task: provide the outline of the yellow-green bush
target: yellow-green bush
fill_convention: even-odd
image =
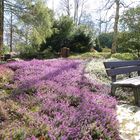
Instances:
[[[106,48],[106,47],[102,49],[102,52],[110,52],[111,54],[111,49],[110,48]]]
[[[133,54],[131,53],[116,53],[114,54],[110,57],[115,58],[122,60],[133,60],[138,58]]]
[[[7,83],[12,80],[14,73],[13,71],[8,68],[4,67],[5,66],[0,66],[0,88],[3,84]]]

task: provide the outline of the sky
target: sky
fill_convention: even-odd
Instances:
[[[92,12],[96,9],[98,9],[96,8],[100,5],[100,1],[102,0],[87,0],[86,4],[86,8],[88,12]],[[60,6],[61,8],[60,4],[60,1],[62,0],[47,0],[48,7],[55,10],[56,11],[60,11]]]
[[[98,9],[102,7],[102,5],[103,1],[106,2],[107,0],[87,0],[85,7],[86,11],[86,13],[87,13],[91,14],[92,18],[92,21],[96,24],[98,24],[99,15],[100,13],[99,14]],[[48,7],[54,10],[54,11],[56,15],[56,17],[62,14],[62,11],[60,1],[62,0],[46,0],[47,2]],[[131,7],[136,6],[138,4],[137,1],[139,0],[121,0],[124,1],[126,5],[130,5],[131,4]],[[111,8],[108,13],[107,18],[108,19],[110,18],[108,17],[114,16],[115,12],[115,7],[111,7]],[[113,29],[113,24],[112,24],[114,19],[112,17],[112,22],[110,26],[111,29]],[[106,14],[104,13],[106,12],[102,11],[102,17],[106,17],[104,15]],[[124,8],[121,8],[120,11],[121,14]],[[130,3],[134,3],[135,4],[132,4]],[[70,0],[72,1],[74,0]],[[139,3],[140,4],[140,1]]]
[[[87,4],[86,2],[87,7],[87,11],[92,12],[96,10],[97,8],[98,10],[98,6],[99,8],[103,0],[87,0]],[[55,11],[60,10],[60,1],[62,0],[47,0],[48,7],[55,10]],[[126,3],[129,4],[133,2],[137,2],[139,0],[122,0]]]

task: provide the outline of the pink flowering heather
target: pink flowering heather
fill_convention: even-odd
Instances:
[[[119,140],[118,127],[118,123],[116,117],[116,100],[108,95],[109,90],[106,86],[96,82],[97,81],[90,81],[84,77],[84,62],[79,60],[61,59],[51,60],[45,61],[41,60],[37,60],[18,62],[9,63],[7,66],[15,72],[14,77],[14,82],[15,88],[12,94],[11,99],[15,102],[20,106],[15,112],[20,115],[21,119],[24,123],[19,125],[19,127],[26,127],[25,139],[29,140],[33,140],[41,137],[51,140]]]

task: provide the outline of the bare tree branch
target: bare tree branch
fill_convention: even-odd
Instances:
[[[60,1],[61,7],[65,12],[66,10],[66,12],[69,17],[71,13],[71,9],[70,0],[62,0]]]

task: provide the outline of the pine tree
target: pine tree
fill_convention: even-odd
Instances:
[[[3,25],[4,21],[4,0],[0,0],[0,61],[1,59],[2,52],[3,44],[3,37],[4,23]]]

